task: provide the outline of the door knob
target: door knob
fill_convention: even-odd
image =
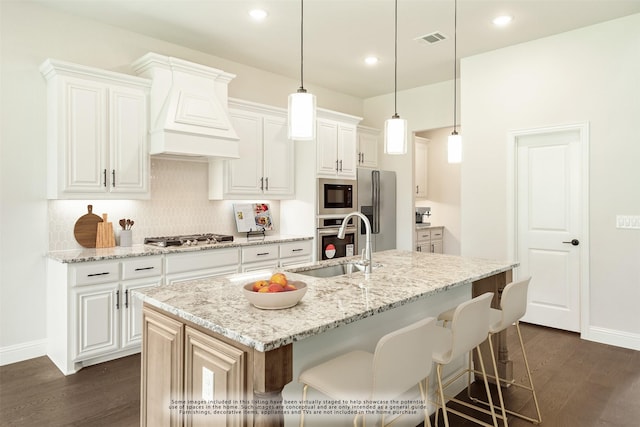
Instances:
[[[574,246],[578,246],[580,242],[576,239],[572,239],[571,241],[564,241],[561,243],[565,243],[570,244]]]

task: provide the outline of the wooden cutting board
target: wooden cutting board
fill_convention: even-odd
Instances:
[[[115,246],[115,238],[112,223],[107,221],[107,214],[103,213],[101,222],[97,224],[96,248],[107,248]]]
[[[76,222],[74,228],[74,236],[77,242],[82,246],[86,248],[95,248],[96,246],[97,227],[99,223],[103,222],[103,219],[99,216],[92,213],[93,205],[87,205],[88,213],[80,217]]]

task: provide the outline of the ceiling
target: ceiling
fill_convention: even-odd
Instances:
[[[294,0],[57,0],[32,0],[37,3],[201,51],[236,62],[294,78],[300,79],[300,0]],[[394,0],[304,0],[304,87],[318,86],[363,98],[394,92]],[[458,0],[457,36],[458,58],[465,57],[532,40],[640,12],[640,0],[625,1],[609,0],[516,0],[504,1]],[[398,0],[398,47],[397,84],[399,90],[450,80],[453,76],[454,0]],[[414,40],[419,37],[437,31],[449,38],[432,45]],[[508,14],[515,17],[509,27],[499,28],[494,26],[491,21],[498,14]],[[270,15],[262,22],[255,22],[248,16],[248,9],[262,7]],[[376,55],[380,62],[374,66],[366,66],[363,61],[366,55]]]

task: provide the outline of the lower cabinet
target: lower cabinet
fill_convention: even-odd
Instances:
[[[143,325],[145,337],[142,353],[141,426],[223,426],[238,427],[244,425],[242,414],[199,414],[185,409],[183,405],[198,401],[209,401],[242,400],[250,398],[245,394],[250,382],[247,375],[250,355],[249,349],[236,347],[148,307],[144,307]]]
[[[238,248],[232,248],[228,249],[222,249],[190,252],[165,255],[165,284],[170,284],[188,280],[222,276],[238,273],[240,264]]]
[[[443,253],[443,227],[433,227],[431,228],[423,228],[416,230],[416,251],[434,253]]]
[[[132,290],[159,285],[162,280],[162,256],[153,257],[142,257],[120,261],[89,262],[78,264],[65,264],[50,260],[48,264],[47,309],[47,355],[64,374],[72,374],[82,367],[139,352],[142,334],[141,301],[132,297]]]

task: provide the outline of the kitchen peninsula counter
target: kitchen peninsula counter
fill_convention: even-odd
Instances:
[[[242,294],[242,285],[270,273],[239,274],[222,278],[210,278],[145,289],[136,293],[145,303],[143,350],[143,380],[142,425],[152,425],[149,417],[163,416],[170,417],[181,416],[168,410],[168,403],[144,397],[144,390],[154,390],[167,374],[165,368],[157,363],[155,350],[168,347],[159,344],[154,322],[166,320],[176,328],[175,340],[191,341],[188,334],[205,335],[237,356],[232,366],[215,373],[215,377],[226,376],[229,384],[235,381],[236,386],[226,389],[226,395],[281,401],[283,387],[288,384],[290,398],[299,400],[298,385],[292,383],[300,370],[359,343],[371,348],[381,335],[425,316],[432,315],[470,298],[472,294],[498,290],[511,280],[511,271],[517,263],[395,250],[374,253],[374,260],[384,265],[367,277],[358,271],[349,276],[319,278],[298,274],[305,270],[317,268],[318,264],[284,270],[291,280],[302,280],[308,284],[308,292],[297,306],[282,310],[263,310],[252,307]],[[202,376],[201,366],[194,362],[197,371],[179,370],[186,373],[173,393],[186,399],[199,398],[202,380],[193,379],[192,375]],[[269,417],[249,416],[249,425],[283,425],[283,417]],[[351,259],[343,258],[335,261],[322,261],[321,265],[343,263]],[[190,360],[188,347],[182,354],[175,349],[175,355],[184,354],[184,364]],[[171,360],[170,356],[164,355],[161,360]],[[195,391],[188,384],[198,384]]]

